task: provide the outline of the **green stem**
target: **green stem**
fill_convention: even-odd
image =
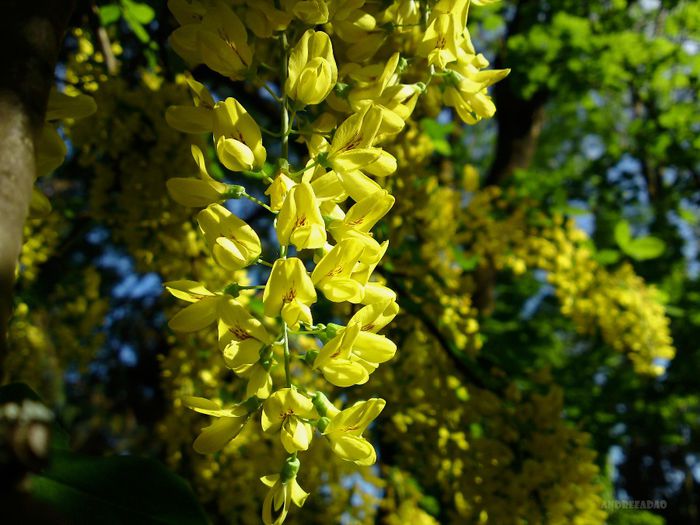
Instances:
[[[263,89],[265,89],[275,101],[281,104],[283,103],[283,99],[278,96],[267,84],[263,84]]]
[[[268,267],[273,267],[273,264],[262,259],[258,259],[257,263]]]
[[[289,347],[289,334],[288,327],[285,321],[283,321],[284,333],[284,366],[285,370],[286,384],[288,388],[292,385],[291,381],[290,364],[291,359]]]
[[[280,88],[283,94],[282,100],[281,123],[282,145],[282,157],[288,160],[289,146],[289,140],[290,123],[287,105],[288,105],[288,99],[285,90],[285,86],[287,78],[288,58],[288,44],[286,32],[282,32],[281,39],[283,51],[280,72]]]
[[[263,207],[272,213],[276,214],[279,213],[274,210],[268,205],[259,199],[253,196],[243,192],[242,196],[253,202]]]

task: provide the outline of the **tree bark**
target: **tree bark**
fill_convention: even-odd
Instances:
[[[43,124],[49,92],[53,83],[54,71],[63,35],[74,6],[74,0],[6,0],[3,5],[3,15],[0,19],[0,135],[0,372],[7,352],[7,327],[12,308],[12,294],[17,260],[21,249],[23,228],[30,202],[35,173],[34,141]]]

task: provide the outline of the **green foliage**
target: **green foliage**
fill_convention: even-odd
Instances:
[[[50,504],[73,522],[98,522],[108,524],[119,524],[126,523],[142,525],[154,524],[193,525],[209,523],[191,490],[183,480],[152,459],[127,456],[118,456],[102,458],[90,458],[63,451],[54,451],[50,468],[31,478],[31,492],[37,500]]]

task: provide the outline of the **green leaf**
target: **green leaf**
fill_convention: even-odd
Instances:
[[[124,12],[124,19],[127,23],[135,35],[141,42],[145,44],[150,41],[150,36],[146,30],[141,23],[137,20],[128,12]]]
[[[462,269],[466,271],[470,271],[474,270],[477,266],[479,262],[479,256],[475,255],[468,258],[460,248],[456,246],[452,246],[452,251],[454,256],[457,263]]]
[[[614,236],[615,240],[620,248],[624,250],[631,240],[631,233],[629,223],[623,220],[616,224],[614,231]]]
[[[599,251],[595,254],[594,259],[600,264],[605,266],[616,263],[620,258],[621,253],[616,250],[605,249]]]
[[[52,465],[42,474],[31,477],[31,492],[35,498],[53,506],[73,523],[99,523],[103,525],[130,523],[130,525],[151,524],[196,525],[209,523],[191,490],[184,480],[172,473],[155,460],[128,456],[117,456],[102,458],[90,458],[64,451],[58,451],[53,455]]]
[[[131,17],[140,24],[146,25],[153,21],[155,16],[155,12],[153,8],[147,4],[143,3],[135,2],[131,0],[122,0],[122,4],[126,14]]]
[[[119,6],[114,4],[110,4],[99,7],[99,14],[100,22],[102,26],[107,26],[117,21],[121,16],[121,10]]]
[[[664,241],[655,237],[648,236],[632,240],[628,245],[623,248],[624,252],[634,259],[639,260],[646,260],[656,258],[663,254],[666,246]]]
[[[452,122],[442,124],[433,119],[425,118],[420,121],[422,131],[431,139],[433,146],[436,152],[442,155],[447,156],[451,155],[452,149],[450,144],[446,137],[454,130],[455,124]]]

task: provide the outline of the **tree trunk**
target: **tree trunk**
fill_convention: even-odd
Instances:
[[[35,174],[34,140],[43,123],[49,91],[53,83],[54,70],[64,32],[74,7],[74,0],[8,0],[3,3],[3,15],[0,19],[0,106],[0,372],[7,352],[7,327],[12,308],[12,294],[16,264],[21,249],[23,226],[27,215]]]

